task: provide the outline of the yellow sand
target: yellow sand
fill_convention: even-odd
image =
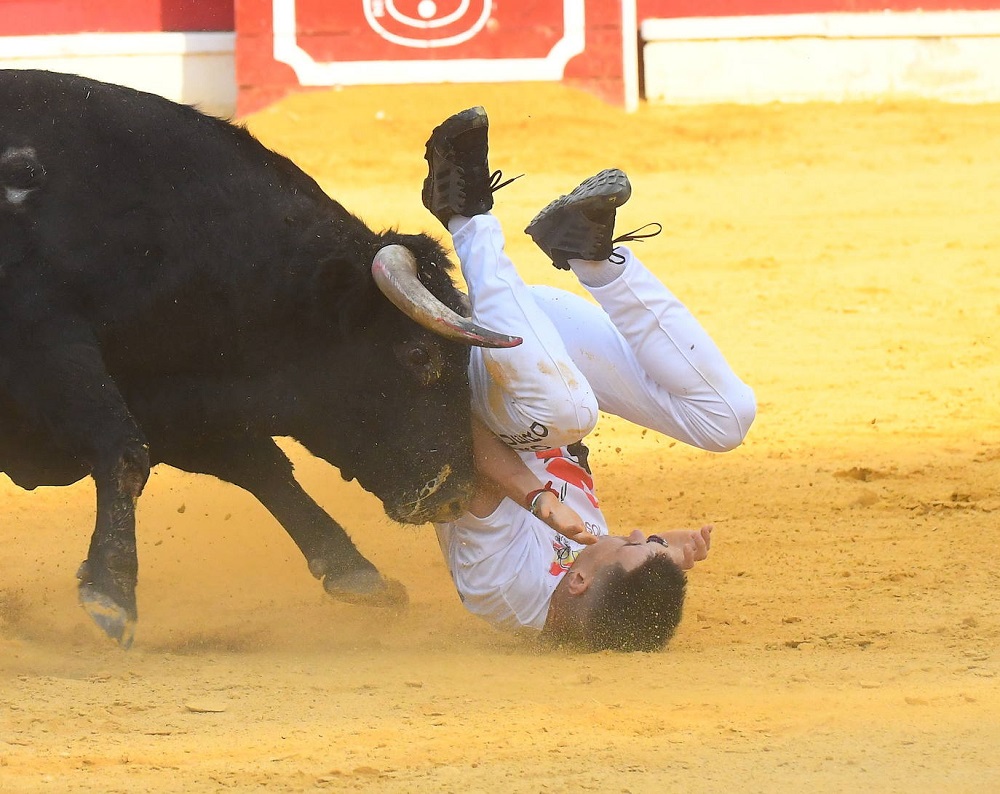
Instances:
[[[430,529],[393,525],[372,497],[290,444],[302,481],[387,574],[406,583],[413,603],[397,616],[327,600],[284,532],[253,500],[233,487],[163,468],[155,471],[140,504],[140,620],[135,647],[125,654],[101,637],[76,604],[74,571],[86,552],[93,519],[92,484],[26,493],[0,480],[4,519],[0,587],[0,789],[6,792],[149,792],[357,790],[395,792],[796,792],[871,791],[972,792],[1000,790],[1000,569],[997,539],[1000,522],[1000,308],[1000,109],[924,103],[693,108],[644,107],[630,116],[563,87],[540,85],[359,89],[298,95],[247,120],[263,141],[293,158],[370,225],[441,232],[419,203],[423,145],[431,126],[453,111],[482,102],[492,114],[492,166],[528,175],[498,194],[497,214],[508,224],[510,251],[528,279],[570,287],[571,277],[548,266],[520,230],[544,203],[606,165],[622,167],[633,177],[634,199],[619,213],[621,231],[658,219],[667,231],[637,251],[694,311],[758,395],[759,417],[742,449],[717,457],[605,418],[591,440],[599,490],[612,523],[624,530],[716,524],[712,556],[691,574],[685,620],[667,652],[635,655],[542,653],[532,642],[499,635],[461,610]]]

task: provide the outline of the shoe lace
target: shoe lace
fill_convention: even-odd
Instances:
[[[491,174],[490,183],[490,192],[492,193],[505,187],[525,175],[521,174],[501,182],[503,178],[502,171],[498,169]]]
[[[662,232],[663,228],[659,222],[650,222],[636,229],[619,236],[612,240],[612,247],[627,242],[640,242],[658,235]],[[625,257],[616,251],[613,251],[608,260],[614,263],[620,265],[625,263]],[[649,231],[643,231],[652,227],[656,228]]]

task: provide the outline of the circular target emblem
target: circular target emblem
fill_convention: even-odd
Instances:
[[[491,0],[364,0],[364,17],[373,30],[384,39],[397,45],[418,48],[429,48],[454,46],[470,40],[485,27],[490,15]]]

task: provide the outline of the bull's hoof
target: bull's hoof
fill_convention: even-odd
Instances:
[[[92,584],[83,583],[79,584],[79,598],[81,605],[98,627],[114,640],[124,649],[130,648],[134,639],[136,621],[134,617],[130,615],[128,610],[118,604],[111,598],[97,589]]]
[[[323,587],[329,595],[338,600],[353,604],[386,608],[399,609],[408,605],[408,596],[405,587],[398,581],[384,578],[374,569],[366,570],[362,569],[337,576],[326,575],[323,579]]]

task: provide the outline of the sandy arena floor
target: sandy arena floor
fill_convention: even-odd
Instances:
[[[437,86],[314,93],[292,98],[248,120],[262,140],[292,158],[371,225],[440,231],[419,203],[424,141],[431,127],[452,111],[481,102],[492,114],[492,166],[528,175],[498,194],[497,214],[508,223],[510,251],[528,279],[571,287],[570,277],[549,267],[520,230],[548,200],[604,166],[622,166],[633,178],[634,197],[620,214],[620,231],[660,219],[667,231],[637,250],[701,319],[758,395],[759,415],[744,447],[723,457],[697,451],[604,417],[592,441],[599,488],[609,515],[623,530],[716,524],[712,557],[691,574],[686,617],[674,642],[663,654],[545,654],[529,641],[499,636],[460,609],[429,528],[395,526],[381,514],[377,500],[294,448],[302,480],[387,574],[405,582],[413,603],[398,616],[328,601],[281,529],[256,503],[235,488],[163,468],[156,470],[140,503],[141,618],[134,649],[124,653],[100,637],[76,603],[74,574],[92,530],[92,485],[26,493],[0,481],[4,521],[0,586],[0,790],[7,792],[151,792],[357,790],[385,792],[841,792],[983,792],[1000,790],[1000,569],[996,555],[1000,505],[1000,108],[907,103],[673,109],[649,106],[629,116],[584,95],[556,86]]]

